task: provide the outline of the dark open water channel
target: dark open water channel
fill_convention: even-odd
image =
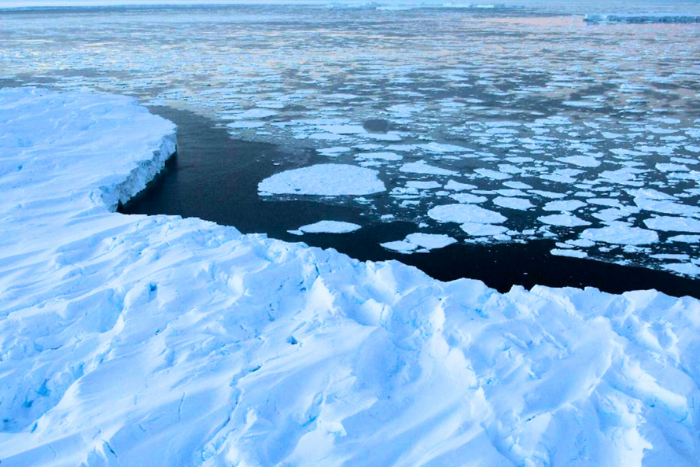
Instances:
[[[380,243],[396,240],[416,231],[415,225],[408,223],[368,223],[358,207],[353,205],[333,205],[315,201],[284,201],[260,198],[256,185],[263,179],[281,170],[276,164],[289,161],[290,155],[274,145],[233,140],[225,129],[215,128],[214,122],[191,113],[163,107],[152,107],[151,111],[178,124],[178,153],[167,165],[165,170],[141,193],[118,211],[127,214],[162,214],[196,217],[226,225],[232,225],[244,233],[265,233],[270,237],[325,248],[333,248],[354,258],[377,261],[395,259],[418,268],[436,279],[446,281],[462,278],[478,279],[501,292],[507,292],[514,284],[530,288],[537,284],[555,287],[593,287],[612,293],[643,289],[654,289],[676,296],[687,295],[700,298],[700,281],[679,277],[668,273],[637,267],[630,267],[590,260],[554,256],[550,254],[555,242],[546,240],[535,241],[525,244],[453,245],[424,254],[403,255],[385,250]],[[347,234],[305,234],[302,238],[286,232],[320,220],[333,220],[353,222],[364,226],[360,230]],[[310,152],[294,154],[294,164],[310,165],[317,156]]]

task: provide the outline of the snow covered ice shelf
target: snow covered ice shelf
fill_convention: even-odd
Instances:
[[[442,283],[398,262],[362,263],[334,252],[239,233],[235,228],[171,216],[125,216],[112,212],[117,204],[138,192],[175,150],[174,125],[150,114],[131,98],[27,89],[0,89],[0,325],[0,456],[3,466],[276,465],[462,465],[693,466],[699,458],[700,302],[690,298],[673,298],[650,290],[615,296],[588,289],[517,288],[502,295],[471,279]]]

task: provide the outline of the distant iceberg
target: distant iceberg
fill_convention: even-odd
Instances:
[[[700,16],[692,15],[644,15],[608,15],[592,14],[584,16],[584,21],[591,23],[700,23]]]

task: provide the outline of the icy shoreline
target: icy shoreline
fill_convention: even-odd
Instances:
[[[152,179],[175,148],[174,125],[149,113],[132,99],[107,95],[61,94],[41,90],[5,89],[0,92],[0,217],[6,233],[0,241],[0,330],[0,456],[3,465],[443,465],[540,465],[691,465],[700,455],[697,433],[700,416],[700,301],[674,298],[652,291],[611,295],[588,289],[518,288],[502,295],[471,279],[442,283],[398,262],[361,263],[334,252],[239,233],[235,228],[171,216],[126,216],[110,212]]]

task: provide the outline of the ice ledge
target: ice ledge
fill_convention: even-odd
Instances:
[[[177,140],[176,129],[170,133],[162,135],[161,140],[160,147],[152,152],[152,156],[139,163],[138,166],[131,170],[124,181],[111,186],[103,186],[90,196],[94,199],[98,199],[111,211],[115,211],[119,203],[124,204],[134,196],[143,190],[146,186],[164,167],[167,160],[177,152]]]

